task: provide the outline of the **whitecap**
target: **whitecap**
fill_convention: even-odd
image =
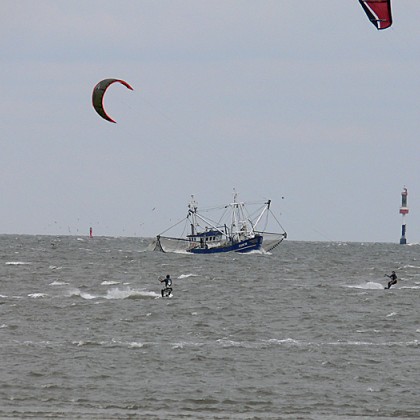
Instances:
[[[113,285],[120,284],[120,282],[116,281],[104,281],[100,284],[103,285]]]
[[[361,330],[356,330],[357,333],[371,333],[371,332],[375,333],[379,333],[380,331],[376,329],[371,330],[367,329],[363,329]]]
[[[106,299],[128,299],[126,298],[134,299],[151,297],[155,298],[161,296],[155,292],[151,291],[139,290],[135,290],[130,288],[122,289],[117,288],[113,288],[108,290],[106,295],[103,297]]]
[[[172,348],[175,349],[182,349],[186,346],[191,347],[199,347],[203,346],[203,343],[198,342],[194,342],[182,341],[183,342],[174,343],[172,344]]]
[[[57,280],[52,282],[48,285],[55,286],[68,285],[69,283],[61,281],[60,281]]]
[[[28,294],[28,297],[35,298],[42,298],[48,296],[47,294],[43,293],[31,293],[33,294]]]
[[[178,279],[182,279],[192,277],[197,277],[198,275],[190,273],[188,274],[180,274],[182,275],[178,276]]]
[[[98,298],[98,296],[83,292],[80,292],[80,297],[84,298],[82,299],[90,300]]]
[[[69,297],[76,296],[80,296],[80,290],[76,288],[68,290],[66,296]]]
[[[124,289],[115,288],[109,289],[105,295],[96,295],[89,293],[80,291],[80,289],[76,288],[68,291],[67,296],[69,297],[78,296],[86,300],[101,299],[116,300],[129,299],[154,298],[160,297],[160,294],[152,291],[139,290],[135,290],[130,288]]]
[[[106,343],[104,342],[99,342],[87,340],[88,341],[82,340],[78,341],[73,341],[72,344],[78,346],[78,347],[87,346],[96,346],[103,345]]]
[[[225,339],[218,339],[217,342],[218,343],[222,345],[224,346],[222,347],[239,347],[245,345],[242,343],[237,341]]]
[[[129,347],[134,348],[141,348],[145,345],[143,343],[135,342],[131,342],[130,344],[129,342]]]
[[[98,298],[100,296],[93,295],[85,292],[81,292],[80,289],[76,288],[74,289],[72,289],[67,292],[67,297],[79,296],[80,297],[87,300],[90,300]]]
[[[298,345],[299,343],[298,341],[291,338],[288,338],[284,339],[270,339],[265,341],[270,344],[285,345],[283,344],[290,345]]]
[[[382,289],[383,291],[384,287],[382,284],[374,282],[366,282],[368,283],[357,285],[348,285],[347,287],[351,288],[364,289],[369,289],[373,290],[378,289],[376,290]]]
[[[29,265],[32,263],[28,262],[14,261],[9,261],[11,262],[6,262],[5,265],[16,265],[14,266],[23,265]]]

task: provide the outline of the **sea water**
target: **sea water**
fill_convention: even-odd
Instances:
[[[23,236],[1,235],[0,240],[0,418],[133,419],[288,419],[420,418],[420,324],[420,245],[307,242],[286,241],[270,253],[203,255],[169,254],[147,251],[148,240],[139,238]],[[173,297],[161,298],[159,277],[170,273],[173,280]],[[383,274],[397,271],[399,282],[389,290],[383,290],[388,280]]]

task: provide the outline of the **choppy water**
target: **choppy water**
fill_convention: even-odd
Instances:
[[[285,242],[269,255],[256,254],[248,255],[229,254],[206,256],[144,252],[148,241],[139,239],[15,236],[2,235],[0,239],[0,418],[149,419],[266,419],[420,418],[419,337],[420,245]],[[158,277],[168,273],[174,278],[174,296],[168,299],[161,298]],[[383,290],[386,280],[383,275],[395,269],[400,279],[395,289]]]

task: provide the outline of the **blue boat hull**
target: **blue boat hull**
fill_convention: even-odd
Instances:
[[[209,254],[220,253],[233,252],[246,253],[251,251],[260,250],[264,238],[260,235],[258,235],[253,238],[242,241],[236,243],[228,244],[224,246],[209,248],[194,248],[188,251],[195,254]]]

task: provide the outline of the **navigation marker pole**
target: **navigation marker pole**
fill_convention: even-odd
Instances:
[[[405,216],[409,213],[409,209],[407,206],[407,200],[408,192],[406,187],[404,187],[402,193],[401,192],[402,200],[401,206],[399,212],[402,216],[402,235],[400,239],[400,244],[405,244],[407,243],[406,236],[406,227]]]

